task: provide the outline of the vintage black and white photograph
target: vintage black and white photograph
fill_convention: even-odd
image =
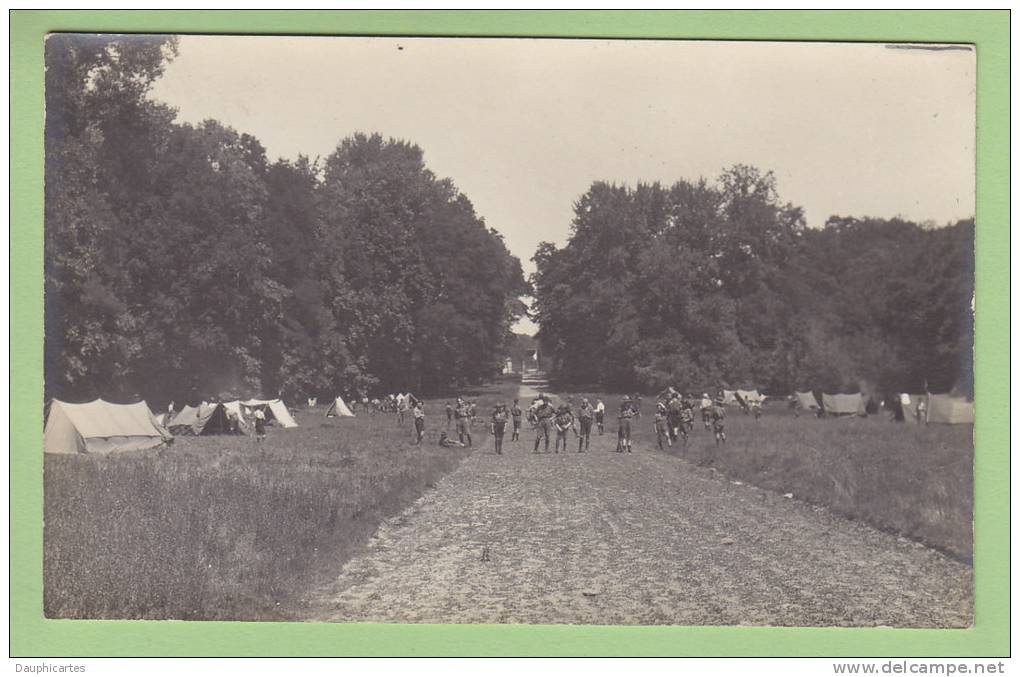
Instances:
[[[53,33],[45,42],[45,236],[44,612],[47,618],[408,623],[966,628],[973,618],[974,298],[976,53],[970,45],[666,40],[98,34]]]

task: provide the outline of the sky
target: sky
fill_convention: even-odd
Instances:
[[[327,157],[344,137],[360,131],[413,141],[424,150],[426,163],[437,176],[450,177],[488,225],[500,231],[528,274],[535,269],[530,259],[539,241],[567,243],[574,201],[598,179],[620,183],[712,179],[737,162],[775,172],[781,199],[803,207],[809,226],[820,227],[830,215],[889,217],[944,223],[974,216],[975,58],[973,50],[894,49],[881,44],[676,41],[230,36],[181,36],[178,54],[150,94],[178,109],[178,121],[195,123],[211,118],[260,139],[270,158]],[[536,328],[526,319],[517,329],[530,333]]]

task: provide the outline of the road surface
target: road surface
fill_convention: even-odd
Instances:
[[[400,516],[385,522],[362,554],[347,562],[336,580],[317,593],[318,620],[429,623],[520,623],[964,627],[972,623],[972,568],[915,543],[830,514],[827,510],[732,481],[708,469],[696,467],[677,457],[637,446],[633,455],[612,453],[616,435],[594,436],[591,453],[532,454],[530,431],[520,443],[507,443],[503,457],[480,448]]]

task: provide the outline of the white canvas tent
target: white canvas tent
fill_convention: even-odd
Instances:
[[[851,394],[831,394],[823,393],[822,398],[822,403],[826,415],[857,415],[862,416],[866,415],[865,400],[860,392]]]
[[[275,421],[285,428],[291,428],[298,427],[298,425],[281,399],[268,400],[250,399],[239,403],[244,406],[251,409],[260,408],[264,411],[267,411],[271,416],[267,415],[267,422]]]
[[[974,423],[974,404],[962,397],[954,397],[950,395],[932,394],[929,398],[927,413],[927,423],[957,424]]]
[[[245,432],[246,428],[242,417],[234,413],[237,419],[237,426],[232,426],[230,419],[231,411],[225,404],[203,402],[197,407],[192,407],[185,405],[171,421],[168,427],[174,435],[202,435]]]
[[[344,401],[341,396],[338,395],[331,404],[327,410],[325,416],[328,417],[353,417],[354,413],[349,408]]]
[[[809,391],[797,391],[795,394],[797,404],[800,408],[808,411],[819,410],[820,406],[813,392]]]
[[[173,439],[170,433],[157,422],[147,404],[143,401],[130,404],[115,404],[98,399],[91,402],[75,404],[55,400],[51,401],[44,431],[44,452],[68,454],[81,453],[109,453],[155,448]]]
[[[737,389],[736,394],[748,404],[757,403],[761,403],[766,399],[757,389],[751,390],[743,390]]]

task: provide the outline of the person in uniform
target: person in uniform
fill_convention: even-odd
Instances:
[[[457,404],[454,414],[456,422],[456,429],[460,443],[465,443],[465,438],[467,446],[472,446],[472,441],[470,429],[471,412],[469,404],[462,397],[458,397]]]
[[[414,424],[416,435],[416,445],[420,445],[425,433],[425,420],[424,403],[417,399],[414,404],[412,412],[414,420]]]
[[[725,410],[723,398],[719,397],[715,402],[712,412],[712,422],[716,446],[727,441],[724,429]]]
[[[497,404],[491,416],[490,431],[494,440],[495,454],[502,455],[502,447],[508,416],[506,405],[501,402]]]
[[[704,393],[701,400],[701,411],[703,424],[706,430],[711,430],[711,415],[713,404],[712,400],[707,393]]]
[[[566,452],[568,432],[572,429],[574,422],[574,417],[569,404],[562,404],[557,411],[554,419],[554,423],[556,430],[555,453],[559,453],[561,440],[564,452]]]
[[[761,419],[762,413],[762,406],[760,400],[752,400],[749,405],[751,412],[756,422]]]
[[[680,430],[681,434],[684,438],[685,442],[693,430],[694,423],[693,404],[690,400],[685,398],[682,403],[682,407],[680,413]]]
[[[653,427],[656,434],[658,450],[664,450],[664,440],[668,446],[672,446],[672,441],[669,433],[669,429],[664,408],[656,411]]]
[[[523,412],[519,405],[519,399],[514,399],[512,408],[509,410],[512,418],[512,441],[519,441],[520,437],[521,419],[522,421]]]
[[[594,410],[588,398],[583,398],[578,413],[578,453],[589,451],[590,447],[590,437],[594,415]]]
[[[537,453],[539,448],[540,441],[544,440],[544,451],[548,453],[549,439],[553,423],[552,420],[556,413],[549,400],[542,396],[540,404],[534,409],[536,436],[533,453]]]
[[[447,447],[465,447],[466,445],[462,442],[450,439],[445,431],[442,431],[438,443],[440,446]]]
[[[449,401],[445,402],[446,422],[446,427],[449,428],[454,418],[454,408]]]
[[[620,406],[618,418],[618,443],[616,451],[620,453],[632,453],[631,426],[631,419],[639,415],[635,408],[631,399],[629,396],[624,396]]]
[[[604,433],[604,421],[605,405],[601,399],[597,399],[594,411],[595,411],[595,419],[600,435]]]
[[[667,419],[670,441],[672,443],[677,441],[680,434],[680,430],[682,425],[682,401],[678,393],[674,391],[670,393],[667,405]]]
[[[396,402],[398,419],[398,424],[403,425],[405,418],[405,414],[408,408],[408,399],[402,394],[397,396]]]
[[[266,437],[266,418],[262,408],[254,409],[253,417],[256,442],[260,443],[264,441]]]

